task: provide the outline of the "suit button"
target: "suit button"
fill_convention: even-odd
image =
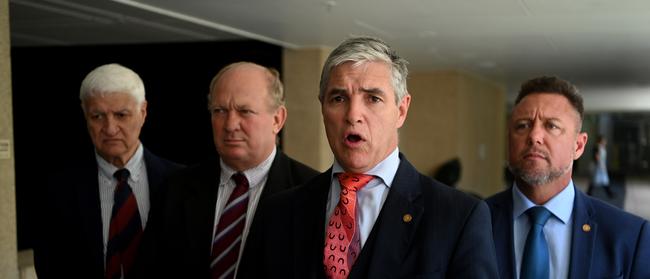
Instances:
[[[412,221],[412,215],[410,214],[407,214],[403,215],[403,221],[406,223],[408,223]]]

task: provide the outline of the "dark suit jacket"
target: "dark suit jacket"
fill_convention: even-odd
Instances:
[[[359,256],[351,271],[350,278],[497,278],[497,271],[494,248],[491,237],[489,212],[485,203],[422,175],[400,154],[401,161],[383,207]],[[279,194],[261,204],[259,218],[253,226],[238,273],[238,278],[324,278],[323,267],[323,251],[325,235],[326,207],[330,185],[331,169],[301,186]],[[406,213],[413,217],[410,222],[404,221]]]
[[[98,168],[94,155],[80,161],[78,165],[66,168],[48,178],[48,182],[40,197],[39,223],[34,252],[35,267],[39,279],[56,278],[103,278],[104,274],[103,233],[98,178]],[[147,171],[150,194],[150,208],[156,207],[163,190],[163,180],[171,173],[182,167],[177,164],[154,155],[145,148],[143,155]]]
[[[159,277],[166,278],[209,278],[209,266],[212,237],[220,174],[219,160],[215,157],[210,161],[184,170],[170,178],[167,195],[164,206],[160,214],[155,213],[152,217],[156,223],[157,242],[155,246],[155,261],[149,274],[155,274]],[[299,185],[319,173],[305,165],[290,158],[278,150],[271,166],[265,186],[259,200],[264,200],[273,193]],[[260,213],[257,209],[255,216]]]
[[[573,207],[573,230],[569,271],[569,278],[650,278],[650,228],[647,221],[613,207],[603,202],[588,196],[576,189],[575,199]],[[516,270],[515,263],[513,237],[513,213],[512,187],[486,200],[491,210],[494,240],[499,262],[499,271],[501,278],[515,278]],[[589,225],[591,229],[588,233],[582,229],[585,224]]]

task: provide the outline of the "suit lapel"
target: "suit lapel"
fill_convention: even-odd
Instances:
[[[399,265],[407,254],[414,235],[419,225],[423,211],[423,207],[420,203],[421,185],[419,179],[419,175],[413,166],[400,154],[401,161],[385,202],[366,242],[351,272],[350,278],[391,278],[400,276],[394,272],[400,270],[393,267]],[[410,221],[405,221],[408,215],[412,216]]]
[[[184,202],[184,214],[187,221],[186,228],[186,240],[188,244],[188,250],[192,251],[192,255],[199,255],[201,261],[209,261],[212,238],[215,209],[218,192],[220,168],[218,160],[211,160],[210,162],[200,166],[200,176],[193,179],[182,186],[188,188],[187,198]],[[201,266],[208,266],[207,263]]]
[[[575,193],[576,191],[573,212],[573,223],[572,236],[571,259],[569,270],[569,278],[590,278],[591,263],[598,227],[594,220],[593,216],[594,212],[590,202],[587,196],[576,188]]]
[[[287,156],[279,150],[277,150],[273,161],[269,170],[268,177],[266,182],[260,199],[264,199],[275,193],[285,189],[285,187],[289,185],[293,185],[291,179],[291,175],[289,172],[289,162]]]
[[[499,273],[501,278],[516,278],[516,271],[514,254],[513,215],[512,187],[500,193],[495,196],[491,207],[493,236],[498,263]]]
[[[75,184],[79,209],[78,210],[81,218],[82,240],[85,247],[84,251],[94,251],[90,256],[94,258],[93,262],[94,266],[93,270],[97,271],[99,276],[103,276],[104,268],[104,258],[103,227],[101,209],[101,203],[99,193],[98,171],[96,162],[85,166],[76,174],[80,176],[79,183]]]
[[[323,250],[325,238],[325,234],[326,210],[329,190],[331,182],[330,180],[332,168],[317,176],[309,183],[302,187],[294,189],[301,193],[295,201],[293,211],[294,217],[293,228],[294,244],[293,249],[296,256],[293,260],[296,261],[294,265],[296,269],[295,274],[307,274],[306,278],[319,278],[324,276],[323,271]]]
[[[150,208],[154,207],[157,200],[156,198],[159,194],[160,188],[163,179],[161,171],[163,168],[161,164],[159,159],[145,148],[144,147],[143,155],[147,173],[149,192]]]

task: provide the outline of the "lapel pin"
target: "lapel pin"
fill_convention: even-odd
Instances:
[[[403,216],[403,220],[406,224],[407,223],[411,222],[413,217],[412,216],[411,214],[404,214]]]
[[[585,232],[590,232],[591,230],[591,226],[589,224],[585,224],[582,226],[582,230]]]

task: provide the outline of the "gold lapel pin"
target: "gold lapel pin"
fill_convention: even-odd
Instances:
[[[582,226],[582,230],[585,232],[590,232],[591,230],[591,226],[589,224],[585,224]]]
[[[412,216],[411,214],[404,214],[403,216],[403,220],[406,224],[407,223],[411,222],[413,217]]]

